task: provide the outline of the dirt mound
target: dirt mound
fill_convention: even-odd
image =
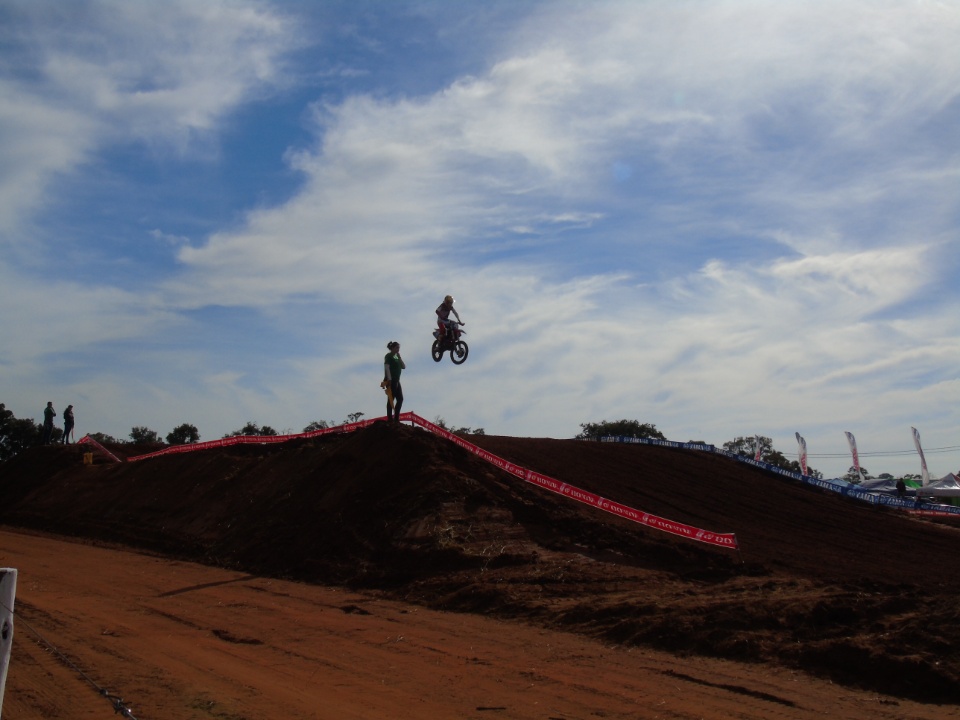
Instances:
[[[960,530],[845,501],[722,457],[658,447],[477,436],[470,439],[503,458],[631,506],[712,531],[737,533],[741,554],[656,532],[528,485],[446,441],[414,428],[378,423],[358,432],[273,445],[238,445],[129,463],[83,465],[78,447],[37,447],[0,466],[0,523],[131,546],[251,572],[312,582],[380,589],[391,596],[441,609],[498,614],[601,637],[613,642],[798,667],[843,682],[929,702],[960,702],[960,580],[954,570]],[[109,449],[129,453],[130,445]]]

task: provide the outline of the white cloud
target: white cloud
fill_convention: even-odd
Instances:
[[[930,5],[677,3],[667,5],[611,4],[571,12],[569,5],[547,5],[519,32],[487,74],[463,79],[429,98],[389,101],[358,96],[318,114],[320,145],[295,157],[308,179],[301,196],[283,207],[255,213],[247,229],[218,234],[207,245],[183,250],[194,302],[276,303],[292,293],[368,306],[380,321],[383,303],[399,318],[430,302],[420,288],[434,286],[437,299],[453,285],[469,290],[476,329],[469,382],[449,389],[458,406],[513,428],[537,426],[547,433],[570,434],[571,418],[656,413],[694,435],[791,411],[803,419],[863,412],[837,381],[851,366],[882,353],[892,337],[919,347],[862,373],[869,376],[932,354],[906,323],[878,322],[872,316],[921,294],[932,263],[914,237],[926,229],[925,219],[864,235],[869,215],[917,200],[911,179],[922,178],[949,208],[957,204],[942,195],[943,154],[899,152],[896,143],[911,140],[955,98],[960,64],[941,61],[959,16]],[[766,262],[750,255],[704,262],[701,271],[630,291],[626,278],[640,271],[644,251],[604,277],[561,266],[545,251],[536,264],[501,263],[470,271],[455,259],[478,245],[513,247],[499,238],[506,231],[554,236],[556,219],[594,223],[608,217],[609,168],[618,156],[638,158],[656,173],[649,181],[678,184],[676,233],[738,227],[756,243],[782,243],[795,253]],[[929,82],[930,62],[944,71]]]
[[[54,199],[44,196],[54,175],[76,171],[82,163],[95,160],[98,149],[136,141],[163,145],[185,153],[199,134],[211,131],[226,114],[254,94],[282,82],[282,56],[302,41],[287,21],[250,4],[213,0],[201,3],[181,1],[159,3],[107,0],[60,3],[49,0],[38,2],[14,2],[8,9],[20,22],[8,31],[8,38],[20,48],[19,64],[8,63],[0,74],[0,232],[11,232],[26,212]]]
[[[256,337],[224,356],[199,332],[195,354],[169,349],[190,371],[189,398],[162,371],[141,389],[159,405],[191,403],[193,418],[164,408],[166,424],[210,419],[217,435],[250,420],[281,427],[379,410],[378,365],[386,338],[402,339],[411,369],[405,378],[411,410],[494,432],[572,436],[581,422],[624,417],[654,422],[671,436],[719,442],[755,432],[773,436],[786,451],[796,429],[815,447],[839,432],[829,423],[857,424],[898,447],[895,425],[958,396],[949,358],[957,335],[955,305],[928,292],[955,237],[957,161],[955,134],[960,63],[954,50],[960,14],[952,4],[891,2],[679,2],[668,3],[543,3],[504,38],[487,69],[416,98],[361,93],[314,106],[315,146],[292,149],[287,160],[304,181],[296,196],[278,206],[252,209],[243,222],[187,244],[176,233],[154,232],[177,248],[178,273],[156,281],[148,308],[158,314],[234,306],[295,341],[258,374],[249,368]],[[47,34],[40,88],[7,78],[0,121],[50,151],[38,161],[22,155],[0,175],[0,188],[29,187],[28,198],[0,195],[10,208],[39,203],[46,176],[75,168],[113,133],[181,150],[262,89],[284,81],[277,71],[291,27],[254,5],[188,3],[89,5],[118,11],[95,13],[90,32],[117,40],[93,52],[82,37],[57,46],[58,33]],[[427,359],[433,306],[452,291],[467,322],[472,357],[460,368]],[[938,422],[956,424],[956,412],[937,409]],[[78,135],[64,130],[62,118],[77,118]],[[108,331],[90,327],[90,335],[111,339]],[[39,332],[28,348],[50,339]]]

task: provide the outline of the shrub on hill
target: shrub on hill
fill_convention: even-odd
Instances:
[[[159,436],[157,432],[149,429],[144,426],[134,426],[131,430],[129,436],[133,444],[154,444],[159,442]]]
[[[760,451],[760,460],[785,470],[798,473],[802,471],[799,461],[789,460],[779,451],[773,448],[772,439],[764,436],[739,436],[733,440],[723,443],[723,449],[738,455],[752,458],[756,457],[758,439]],[[807,470],[807,477],[822,478],[824,474],[808,465]]]
[[[196,426],[188,423],[184,423],[173,429],[166,437],[167,443],[171,445],[176,445],[195,444],[199,442],[200,436],[199,432]]]
[[[580,425],[582,431],[574,438],[582,440],[597,440],[606,436],[617,436],[658,439],[666,440],[665,434],[656,429],[655,424],[638,422],[640,421],[622,419],[617,421],[604,421],[597,423],[584,423]]]

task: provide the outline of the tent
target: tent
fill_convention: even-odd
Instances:
[[[863,482],[856,486],[862,490],[870,492],[877,492],[891,494],[897,494],[896,482],[896,478],[885,478],[883,479],[871,479]],[[920,485],[919,481],[911,480],[905,480],[906,495],[913,496]]]
[[[947,475],[937,480],[933,480],[928,484],[918,489],[918,493],[925,497],[960,497],[960,481],[954,473],[948,473]]]

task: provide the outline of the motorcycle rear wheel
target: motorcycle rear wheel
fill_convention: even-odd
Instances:
[[[461,340],[457,340],[450,352],[450,358],[453,363],[458,365],[463,363],[467,358],[469,350],[467,343]]]
[[[439,340],[435,340],[433,344],[431,349],[431,353],[432,357],[435,362],[439,362],[442,358],[443,354],[443,349],[441,349],[441,345]]]

